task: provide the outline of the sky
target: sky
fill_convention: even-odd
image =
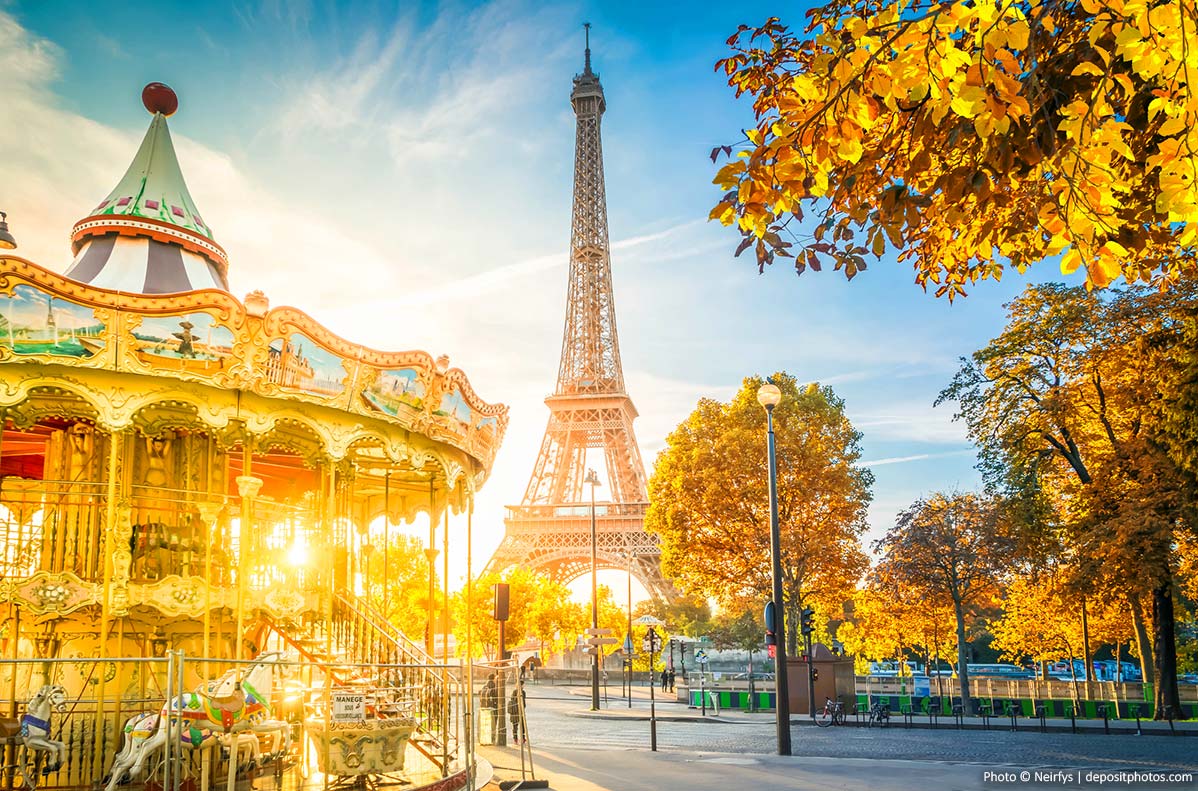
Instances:
[[[549,415],[542,399],[554,389],[565,312],[574,140],[570,80],[583,66],[582,22],[592,22],[592,57],[608,101],[602,129],[617,320],[627,389],[641,415],[634,426],[649,471],[668,434],[705,397],[728,400],[746,376],[784,370],[802,380],[832,385],[863,437],[864,461],[876,475],[867,542],[880,537],[904,508],[931,491],[978,486],[974,452],[950,406],[931,406],[965,357],[1002,331],[1005,304],[1030,281],[1012,272],[1000,283],[982,282],[954,305],[921,291],[909,266],[885,259],[849,283],[836,272],[796,274],[783,263],[759,275],[751,256],[733,258],[739,235],[706,218],[719,196],[709,151],[737,141],[753,115],[712,68],[737,26],[780,14],[784,22],[801,23],[804,4],[529,2],[158,2],[121,13],[91,2],[0,2],[0,203],[25,258],[60,272],[70,263],[69,231],[121,178],[150,122],[139,93],[152,80],[173,86],[181,102],[169,125],[191,194],[230,258],[230,286],[237,297],[261,288],[275,305],[296,305],[345,338],[374,348],[447,354],[484,399],[511,407],[506,439],[476,506],[474,558],[487,558],[503,536],[503,506],[521,501]],[[465,573],[464,558],[455,551],[451,578]],[[1051,263],[1035,279],[1063,279]],[[623,576],[606,579],[622,600]]]

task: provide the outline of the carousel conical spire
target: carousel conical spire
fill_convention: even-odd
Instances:
[[[71,237],[75,259],[65,276],[101,288],[149,294],[172,293],[210,288],[228,291],[226,255],[203,220],[187,188],[174,149],[166,118],[177,110],[179,100],[168,86],[154,82],[143,88],[142,102],[154,118],[125,176],[90,215],[76,224]]]

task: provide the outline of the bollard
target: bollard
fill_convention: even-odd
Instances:
[[[1076,710],[1074,705],[1070,702],[1069,707],[1071,723],[1071,728],[1073,733],[1077,733],[1076,720]]]
[[[1042,704],[1038,704],[1036,709],[1040,722],[1040,729],[1042,733],[1046,733],[1046,707]]]
[[[1164,712],[1170,728],[1171,735],[1176,735],[1173,718],[1173,711],[1171,705],[1166,705],[1164,708]]]
[[[963,704],[953,704],[953,712],[957,729],[960,730],[963,726]]]
[[[1140,708],[1138,703],[1134,703],[1130,705],[1132,715],[1136,718],[1136,735],[1141,736],[1142,735],[1140,715]]]
[[[1017,731],[1017,708],[1015,704],[1009,701],[1007,704],[1011,721],[1011,731]]]
[[[1104,722],[1104,732],[1107,736],[1110,734],[1109,719],[1109,708],[1107,704],[1101,704],[1100,707]]]

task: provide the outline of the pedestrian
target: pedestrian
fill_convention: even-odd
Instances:
[[[676,681],[675,671],[671,668],[668,672],[668,691],[674,692],[675,688],[675,679]]]
[[[522,684],[517,684],[508,702],[508,714],[510,718],[514,744],[520,744],[527,740],[527,729],[524,718],[524,706],[526,702],[526,694]]]
[[[662,691],[666,691],[668,687],[668,672],[665,668],[661,671],[660,680],[660,688]]]
[[[480,717],[482,726],[480,737],[489,739],[484,743],[495,744],[495,732],[499,724],[498,715],[499,700],[495,677],[490,675],[480,693],[480,704],[481,710]]]

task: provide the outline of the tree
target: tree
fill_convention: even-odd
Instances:
[[[660,535],[663,572],[685,591],[718,600],[722,608],[736,611],[759,608],[771,595],[770,529],[765,414],[755,397],[762,379],[750,376],[729,404],[703,398],[689,418],[667,438],[667,447],[658,458],[650,485],[650,504],[645,521],[646,530]],[[845,415],[843,403],[829,387],[798,387],[794,378],[781,373],[772,377],[784,395],[774,412],[783,580],[788,645],[795,650],[799,609],[810,605],[823,615],[838,613],[867,564],[859,539],[865,528],[873,474],[857,466],[860,456],[859,435]]]
[[[386,619],[407,636],[423,635],[428,616],[428,561],[424,553],[424,545],[418,538],[397,534],[390,537],[389,546],[374,549],[366,566],[369,575],[365,583],[365,597],[368,603],[376,607]],[[433,602],[434,609],[439,609],[439,600]]]
[[[1106,287],[1119,276],[1166,286],[1194,277],[1198,230],[1198,111],[1188,42],[1198,36],[1195,0],[1083,0],[1071,4],[1024,0],[984,4],[968,0],[836,0],[809,11],[807,28],[796,33],[773,17],[756,29],[742,25],[728,41],[733,54],[717,63],[738,95],[750,94],[757,124],[746,132],[745,148],[718,172],[714,182],[726,193],[710,215],[726,225],[737,224],[744,238],[739,251],[755,246],[759,270],[779,256],[794,258],[797,272],[829,262],[851,278],[890,246],[915,265],[917,283],[951,299],[976,281],[1060,255],[1064,274],[1085,267],[1088,286]]]
[[[964,711],[972,711],[968,667],[968,631],[970,623],[995,597],[1014,544],[1004,533],[999,522],[999,510],[994,503],[974,494],[938,494],[919,500],[899,515],[896,524],[873,547],[882,555],[877,572],[895,583],[933,599],[942,599],[951,602],[956,627],[957,671]]]
[[[475,657],[485,654],[498,658],[498,628],[492,608],[494,584],[504,581],[509,585],[509,617],[505,627],[505,641],[509,650],[531,636],[543,644],[554,640],[554,635],[560,632],[559,645],[576,636],[589,624],[589,616],[584,620],[581,606],[571,601],[568,589],[524,567],[515,567],[501,574],[485,574],[470,583],[473,593],[473,620],[468,622],[466,590],[454,595],[451,605],[454,616],[454,635],[461,652],[465,652],[467,623],[471,623]]]
[[[1117,645],[1130,638],[1129,620],[1118,600],[1097,598],[1089,599],[1079,594],[1072,584],[1073,576],[1061,569],[1051,569],[1033,576],[1021,576],[1012,580],[1005,591],[1002,617],[991,622],[990,629],[994,636],[993,647],[1000,649],[1004,657],[1016,660],[1027,658],[1040,663],[1083,658],[1087,669],[1086,687],[1089,691],[1094,676],[1091,658],[1095,647],[1105,644]]]
[[[952,608],[923,590],[906,589],[896,581],[882,578],[875,572],[869,576],[866,586],[858,589],[852,598],[851,617],[837,629],[836,636],[849,654],[855,657],[858,671],[863,674],[867,673],[869,663],[890,660],[905,661],[911,653],[919,657],[930,670],[934,662],[955,656],[954,615]]]
[[[1045,512],[1023,528],[1076,570],[1082,594],[1088,586],[1120,592],[1129,601],[1142,657],[1153,657],[1157,716],[1167,707],[1177,710],[1174,584],[1177,533],[1194,531],[1194,484],[1166,450],[1162,417],[1170,402],[1161,374],[1172,370],[1181,335],[1179,318],[1195,304],[1192,285],[1186,284],[1167,295],[1134,287],[1102,296],[1060,286],[1032,286],[1008,306],[1009,320],[1004,332],[971,357],[936,401],[957,400],[971,437],[979,445],[980,467],[988,484],[1018,499],[1048,502]],[[1151,600],[1152,648],[1143,624],[1140,597]]]

